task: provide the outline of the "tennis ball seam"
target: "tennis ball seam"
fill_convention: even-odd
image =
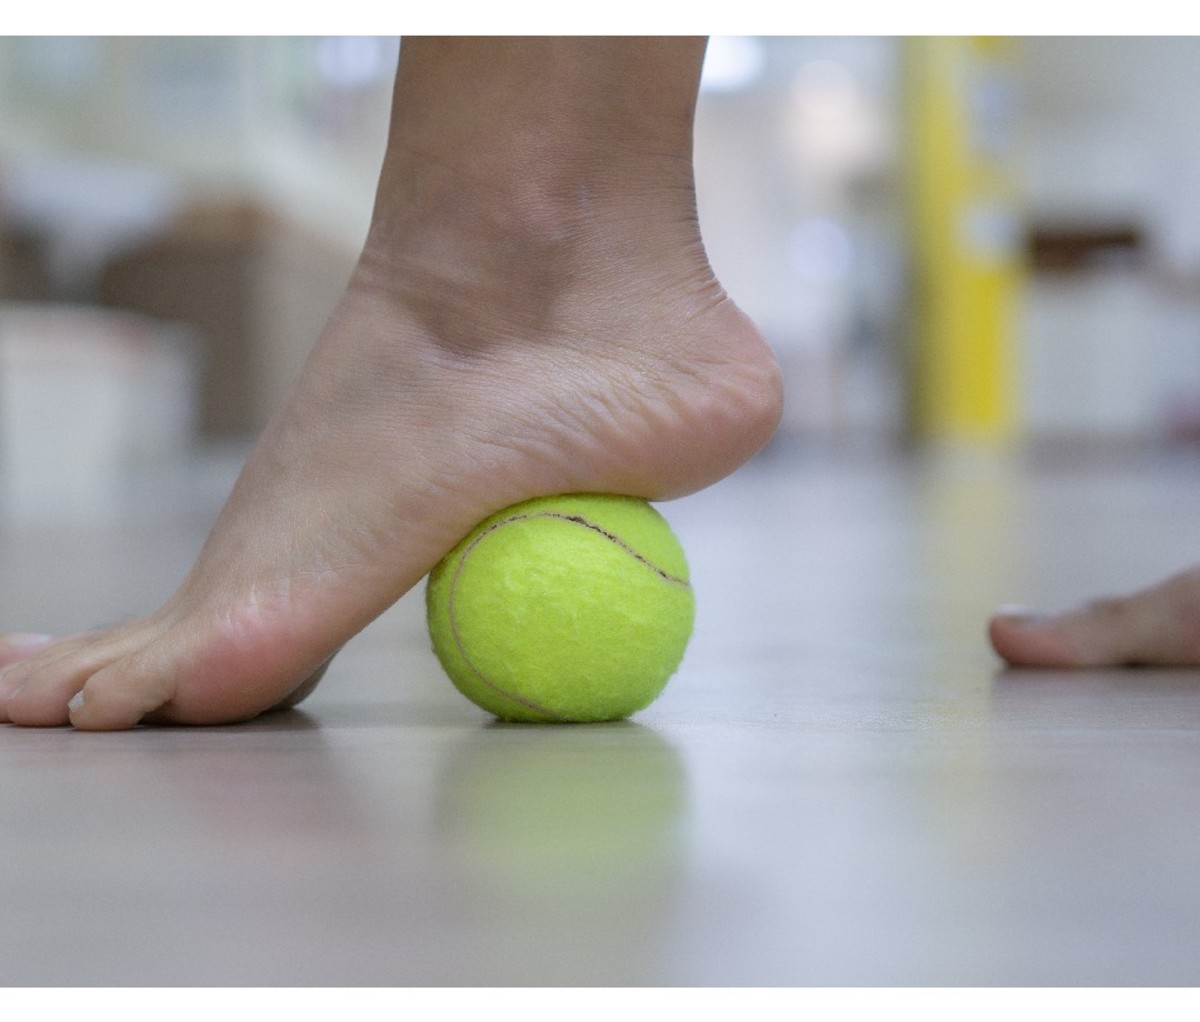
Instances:
[[[567,723],[569,719],[526,697],[509,692],[484,675],[468,654],[458,626],[456,610],[456,591],[463,569],[473,551],[483,539],[504,526],[523,521],[541,518],[553,519],[579,525],[596,533],[654,572],[667,584],[690,590],[691,586],[688,580],[664,570],[619,537],[581,515],[550,511],[519,512],[496,521],[479,533],[461,553],[450,581],[447,598],[447,615],[452,638],[459,655],[481,684],[503,698],[557,721]]]

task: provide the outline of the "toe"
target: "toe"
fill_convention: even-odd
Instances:
[[[118,658],[90,676],[69,707],[70,722],[82,730],[115,730],[131,728],[143,722],[203,725],[235,722],[256,716],[265,706],[252,686],[239,684],[246,667],[240,672],[225,658],[214,654],[220,645],[209,630],[185,627],[173,629]]]
[[[65,707],[71,724],[79,730],[119,730],[132,728],[170,703],[173,688],[164,674],[148,671],[144,665],[144,657],[132,656],[117,661],[92,675]]]
[[[0,671],[0,720],[25,726],[59,726],[69,723],[68,703],[94,673],[110,664],[134,639],[120,630],[107,633],[89,633],[64,639],[47,646],[41,652],[10,664]]]
[[[1013,609],[1000,611],[989,621],[988,632],[993,649],[1011,666],[1068,667],[1080,666],[1082,661],[1081,653],[1075,646],[1069,629],[1064,627],[1061,616],[1030,611]]]
[[[52,639],[48,636],[16,633],[0,636],[0,723],[11,722],[7,712],[9,700],[25,687],[28,682],[28,672],[20,669],[19,665],[37,656],[51,643]]]
[[[1099,667],[1133,665],[1179,666],[1200,664],[1200,575],[1172,581],[1122,597],[1096,600],[1082,606],[1054,614],[1006,611],[996,615],[989,624],[989,634],[993,647],[1010,665],[1045,667]]]
[[[1119,666],[1144,661],[1142,651],[1146,644],[1145,623],[1132,600],[1112,598],[1093,601],[1082,606],[1054,613],[1027,612],[1001,614],[992,620],[989,631],[994,648],[1010,665],[1050,668],[1077,668]]]
[[[12,679],[7,671],[2,683],[9,694],[3,701],[3,716],[7,722],[23,726],[46,727],[60,726],[68,722],[66,704],[83,683],[86,675],[73,672],[57,673],[51,678],[41,677],[26,681],[26,672]]]

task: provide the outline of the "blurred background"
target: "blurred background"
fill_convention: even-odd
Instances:
[[[878,38],[716,37],[709,46],[698,116],[696,166],[701,223],[719,277],[775,345],[787,378],[786,420],[769,452],[897,450],[918,446],[1084,451],[1181,449],[1200,444],[1200,40],[1187,38]],[[392,75],[402,41],[375,37],[234,38],[0,37],[0,484],[6,515],[28,518],[102,506],[145,467],[185,464],[205,449],[244,449],[298,370],[340,293],[366,231],[385,136]]]

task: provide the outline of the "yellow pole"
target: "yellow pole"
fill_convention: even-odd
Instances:
[[[912,279],[911,358],[911,422],[917,440],[1001,444],[1015,437],[1019,423],[1016,393],[1017,310],[1023,270],[1016,206],[1018,198],[1014,80],[1017,42],[1013,40],[975,37],[939,37],[905,39],[905,116]]]

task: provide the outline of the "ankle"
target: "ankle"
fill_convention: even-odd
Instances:
[[[579,303],[661,301],[683,289],[718,291],[699,234],[690,168],[672,168],[672,179],[661,174],[648,186],[630,187],[629,179],[594,166],[569,173],[556,164],[535,174],[485,176],[439,165],[409,179],[420,186],[397,188],[377,208],[357,273],[358,282],[389,294],[416,310],[428,325],[473,308],[492,321],[476,323],[484,335],[496,336],[507,327],[529,337],[569,325],[562,320]]]
[[[497,151],[478,144],[469,152],[452,150],[439,154],[392,149],[382,175],[368,240],[375,249],[433,249],[458,239],[471,250],[501,246],[506,254],[545,251],[550,258],[560,259],[568,247],[580,247],[613,234],[634,235],[681,224],[695,229],[695,187],[690,155],[617,141],[595,146],[562,145],[549,152],[508,139]]]

